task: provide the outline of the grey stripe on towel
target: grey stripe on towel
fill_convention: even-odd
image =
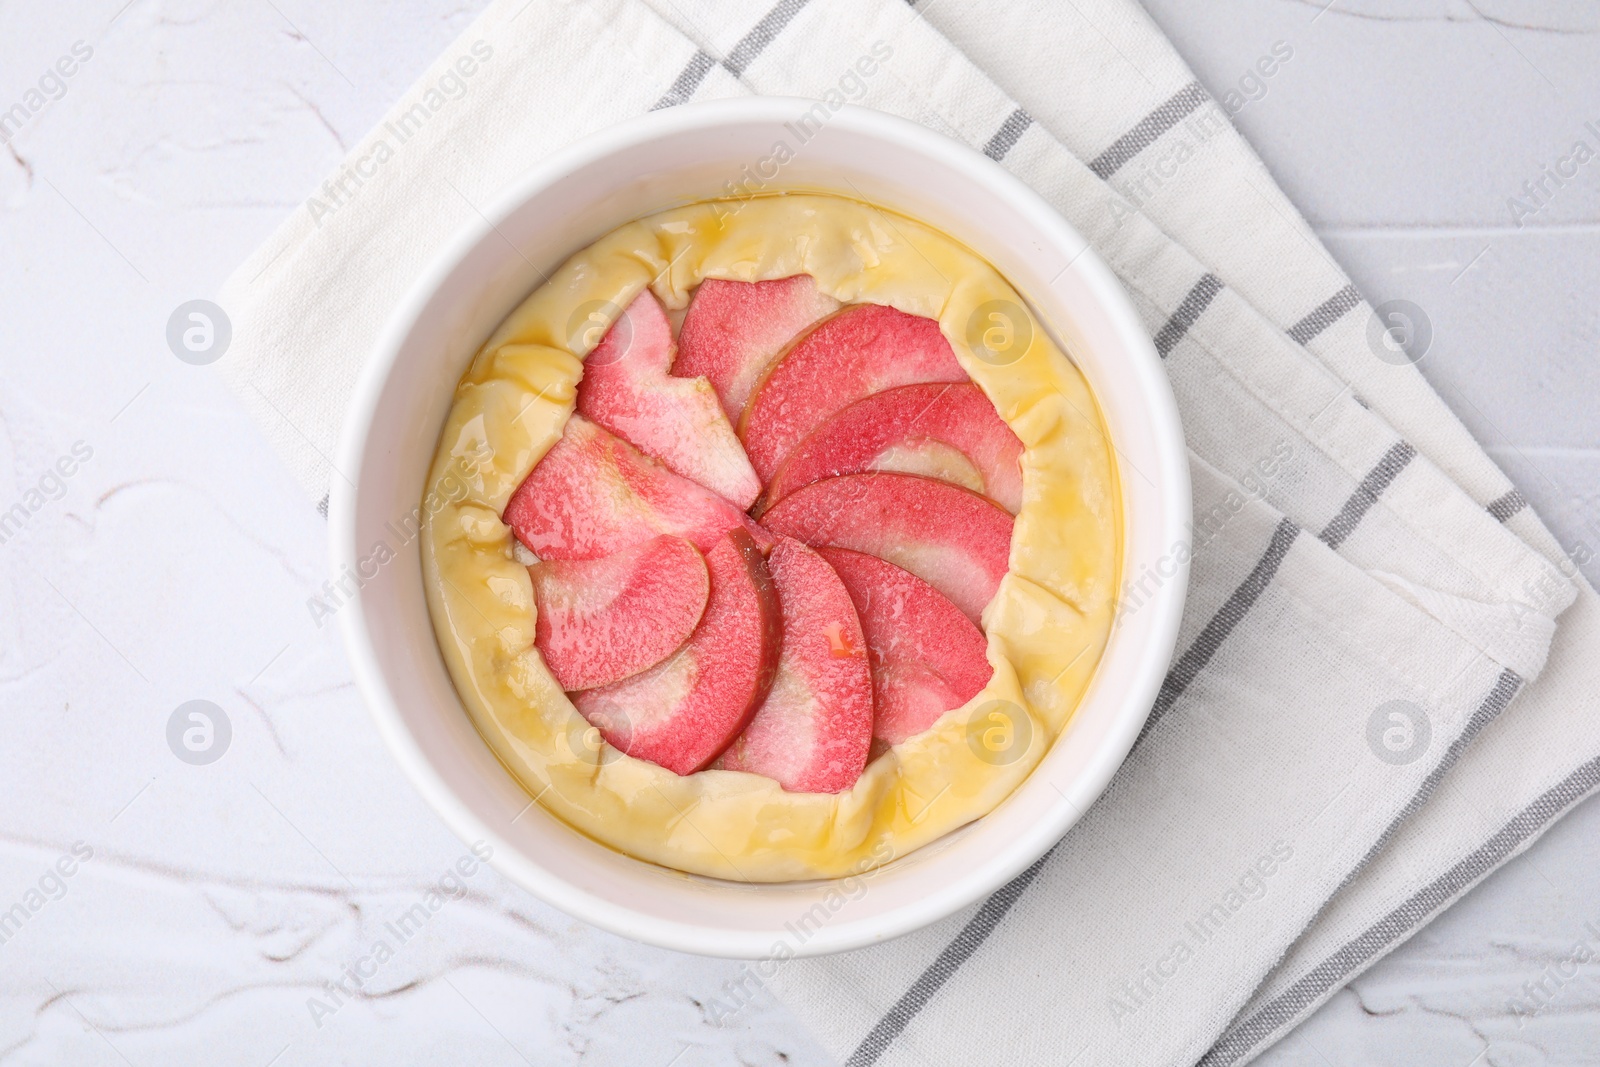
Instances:
[[[758,55],[776,38],[805,4],[808,0],[780,0],[731,50],[722,63],[735,76],[741,76]]]
[[[1275,529],[1265,553],[1240,585],[1229,597],[1167,674],[1141,734],[1147,734],[1212,658],[1228,636],[1243,619],[1271,581],[1300,531],[1294,522],[1284,517]]]
[[[1033,121],[1031,116],[1023,109],[1019,107],[1008,116],[999,129],[987,143],[983,150],[988,157],[998,162],[1002,161]]]
[[[1318,536],[1331,548],[1337,549],[1351,534],[1382,493],[1416,456],[1416,451],[1408,442],[1400,441],[1391,447],[1364,478],[1339,511]]]
[[[721,64],[736,77],[740,76],[759,55],[782,31],[808,0],[780,0],[730,51]],[[703,51],[696,51],[664,95],[651,106],[651,111],[678,105],[689,101],[717,62],[714,57]]]
[[[1187,333],[1223,287],[1223,283],[1214,274],[1206,273],[1191,289],[1169,319],[1154,337],[1155,349],[1163,360]]]
[[[1362,301],[1360,294],[1353,285],[1346,285],[1289,329],[1289,336],[1298,343],[1304,345],[1330,327]]]
[[[1090,168],[1101,180],[1107,180],[1123,166],[1209,99],[1207,92],[1198,82],[1193,82],[1181,89],[1155,109],[1090,163]]]
[[[1526,501],[1518,489],[1514,488],[1487,504],[1487,510],[1497,521],[1504,523],[1526,507]]]
[[[1441,780],[1456,763],[1466,748],[1507,706],[1523,685],[1523,679],[1514,671],[1505,668],[1488,694],[1401,811],[1391,822],[1352,871],[1343,879],[1334,895],[1344,890],[1383,850],[1405,822],[1420,811]]]
[[[669,89],[650,109],[652,111],[685,103],[691,99],[708,73],[716,64],[715,59],[704,51],[697,51],[677,77]]]

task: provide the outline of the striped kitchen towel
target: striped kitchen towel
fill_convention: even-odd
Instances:
[[[1106,794],[1051,853],[991,898],[931,928],[867,951],[753,968],[710,1007],[718,1019],[738,1012],[755,982],[770,985],[847,1064],[1236,1064],[1246,1062],[1600,785],[1600,603],[1507,480],[1417,373],[1402,334],[1364,301],[1229,123],[1227,101],[1213,100],[1132,0],[921,0],[763,0],[497,0],[332,177],[229,282],[221,301],[236,325],[226,372],[318,501],[340,475],[330,463],[348,390],[391,308],[441,242],[529,164],[584,133],[647,110],[749,92],[813,97],[827,110],[851,102],[907,116],[972,145],[1037,189],[1093,244],[1131,293],[1165,362],[1185,420],[1196,493],[1191,585],[1177,656],[1140,742]],[[1128,574],[1122,610],[1135,612],[1160,574]]]

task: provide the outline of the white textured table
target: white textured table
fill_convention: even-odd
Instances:
[[[361,710],[332,628],[318,629],[305,608],[323,573],[324,525],[210,370],[177,361],[163,337],[177,305],[210,294],[481,7],[482,0],[314,3],[309,0],[86,0],[0,6],[0,114],[11,114],[0,159],[0,483],[0,635],[0,698],[9,740],[0,757],[0,914],[0,1008],[0,1063],[269,1065],[359,1063],[827,1064],[827,1057],[780,1007],[766,1001],[719,1030],[701,1009],[733,966],[640,947],[574,923],[483,869],[403,940],[384,926],[426,895],[465,852],[400,779]],[[1534,201],[1523,188],[1583,139],[1600,149],[1600,12],[1595,4],[1502,0],[1148,0],[1152,13],[1218,96],[1281,40],[1295,53],[1235,119],[1370,298],[1414,300],[1430,317],[1436,338],[1421,367],[1566,542],[1600,546],[1600,158]],[[1332,1003],[1263,1063],[1580,1064],[1600,1057],[1600,960],[1566,966],[1581,941],[1600,957],[1600,806],[1592,802]],[[166,731],[174,708],[197,698],[224,708],[233,735],[221,760],[196,767],[174,757]],[[382,939],[393,957],[347,974]],[[1541,1010],[1518,1024],[1511,1001],[1533,995]]]

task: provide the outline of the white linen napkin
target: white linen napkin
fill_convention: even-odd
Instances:
[[[324,508],[340,420],[351,385],[390,309],[440,243],[526,166],[582,134],[652,108],[753,91],[858,103],[913,118],[975,146],[1039,190],[1089,239],[1131,292],[1167,364],[1191,446],[1196,502],[1192,581],[1179,652],[1140,743],[1106,794],[1052,853],[992,898],[929,929],[868,951],[784,964],[768,982],[850,1065],[931,1063],[1232,1064],[1247,1061],[1600,785],[1600,603],[1511,485],[1433,393],[1191,73],[1132,0],[1016,1],[795,0],[498,0],[426,74],[319,191],[228,282],[221,299],[235,326],[224,366],[246,403]],[[1159,575],[1130,575],[1122,610],[1135,612]],[[730,985],[712,1013],[736,1013],[749,996],[751,980]]]

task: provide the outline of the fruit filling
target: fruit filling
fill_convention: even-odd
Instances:
[[[710,576],[710,596],[702,619],[687,643],[669,657],[616,684],[571,694],[576,707],[610,744],[633,757],[649,760],[683,776],[705,768],[742,732],[767,697],[779,664],[784,627],[779,600],[759,547],[746,531],[736,530],[727,534],[705,558]],[[640,619],[635,628],[649,625]]]
[[[871,759],[933,727],[945,713],[974,699],[992,678],[981,617],[1007,572],[1013,523],[1022,501],[1021,443],[959,364],[937,321],[869,302],[841,306],[805,274],[760,283],[707,279],[694,291],[677,333],[656,295],[646,288],[622,311],[587,358],[566,429],[511,498],[502,517],[533,557],[537,650],[576,708],[613,748],[684,776],[710,768],[767,776],[792,793],[838,793],[852,788]]]

